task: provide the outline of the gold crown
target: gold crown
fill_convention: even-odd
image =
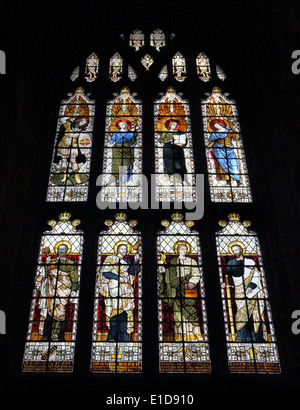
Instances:
[[[183,214],[176,212],[171,215],[171,219],[175,222],[181,222],[183,219]]]
[[[63,212],[58,215],[60,216],[58,216],[60,221],[65,222],[69,220],[71,216],[71,214],[67,212]]]
[[[79,86],[75,91],[75,93],[80,94],[84,94],[84,88],[81,86]]]
[[[125,86],[125,87],[122,88],[121,91],[122,94],[126,94],[130,93],[130,92],[129,88]]]
[[[167,88],[167,92],[170,93],[175,93],[175,91],[174,87],[171,86]]]
[[[121,212],[120,212],[115,215],[115,219],[118,221],[125,221],[127,217],[127,215],[125,213]]]
[[[218,87],[213,87],[212,92],[213,93],[221,93],[221,89]]]
[[[234,222],[238,222],[240,219],[240,215],[236,213],[232,213],[228,215],[228,217],[229,221]]]

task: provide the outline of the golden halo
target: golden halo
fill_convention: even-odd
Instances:
[[[187,248],[187,253],[188,255],[191,251],[191,247],[189,243],[185,241],[177,241],[174,245],[174,251],[177,255],[178,253],[178,246],[181,245],[185,245]]]
[[[241,247],[243,251],[243,255],[245,255],[246,251],[246,246],[243,242],[239,241],[233,241],[228,245],[228,249],[231,255],[235,255],[234,254],[232,250],[232,247],[236,245],[240,246]]]
[[[57,255],[57,250],[58,246],[62,245],[66,245],[68,247],[68,251],[67,253],[68,255],[71,251],[72,247],[70,242],[69,241],[65,241],[64,240],[57,242],[54,246],[54,250]]]
[[[121,245],[126,245],[127,247],[127,253],[129,254],[131,251],[131,247],[130,243],[129,243],[126,241],[118,241],[114,246],[114,253],[117,254],[117,248]]]

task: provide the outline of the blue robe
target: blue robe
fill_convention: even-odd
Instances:
[[[218,143],[218,140],[225,139],[228,135],[230,128],[227,128],[225,132],[216,132],[212,133],[209,139],[209,142],[216,141],[211,149],[216,159],[219,163],[221,167],[225,172],[227,174],[231,177],[240,182],[240,172],[237,158],[235,154],[233,145],[228,146],[226,147]]]

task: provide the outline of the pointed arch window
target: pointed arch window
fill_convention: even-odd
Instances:
[[[98,247],[98,257],[94,309],[94,320],[92,341],[91,371],[97,373],[140,373],[142,369],[142,245],[140,233],[133,228],[138,224],[136,220],[126,221],[127,216],[123,213],[117,213],[114,221],[105,221],[109,229],[100,233]]]
[[[238,214],[232,213],[228,215],[229,221],[218,221],[223,228],[216,233],[216,241],[219,266],[219,273],[227,342],[227,349],[229,368],[231,373],[280,373],[280,365],[276,342],[274,326],[269,299],[262,255],[259,240],[256,233],[248,229],[250,225],[249,221],[241,222]]]
[[[73,95],[68,99],[61,102],[58,119],[52,161],[48,186],[47,201],[51,202],[68,201],[87,201],[92,146],[94,122],[95,102],[85,95],[83,87],[78,87]]]
[[[86,81],[91,82],[95,81],[98,76],[99,68],[99,59],[97,55],[93,52],[86,60],[85,73],[85,77]]]
[[[208,340],[207,321],[205,295],[201,252],[198,234],[190,228],[195,224],[191,221],[183,221],[183,215],[175,213],[171,215],[172,221],[163,220],[162,225],[166,228],[158,234],[157,241],[158,297],[159,327],[159,350],[160,372],[177,373],[205,373],[210,372],[210,358]]]
[[[141,101],[132,95],[127,87],[123,87],[119,95],[108,102],[106,110],[106,127],[103,157],[102,188],[99,194],[100,198],[103,203],[107,201],[114,202],[126,201],[135,202],[142,200],[142,106]]]
[[[186,79],[186,61],[183,55],[179,52],[177,52],[174,56],[172,60],[172,64],[173,74],[174,77],[177,81],[182,82]]]
[[[205,82],[207,82],[210,80],[211,76],[211,72],[209,58],[202,52],[197,56],[196,60],[197,74],[200,79]]]
[[[120,54],[119,53],[115,53],[111,58],[110,60],[109,69],[109,77],[111,80],[111,81],[115,82],[119,81],[122,77],[123,73],[123,60]]]
[[[47,223],[51,226],[51,230],[44,232],[41,241],[30,312],[30,316],[23,361],[23,372],[72,372],[73,368],[76,337],[79,300],[80,276],[82,260],[83,234],[77,227],[80,223],[78,219],[71,221],[69,212],[60,213],[58,221],[52,220]]]
[[[214,202],[252,202],[252,197],[247,167],[237,109],[235,101],[231,100],[221,92],[220,88],[214,87],[212,92],[207,99],[202,100],[202,110],[204,134],[205,145],[211,200]]]
[[[159,201],[185,201],[194,202],[196,197],[192,134],[191,130],[189,102],[176,93],[174,88],[169,87],[164,95],[154,103],[155,140],[155,161],[156,183],[156,199]]]

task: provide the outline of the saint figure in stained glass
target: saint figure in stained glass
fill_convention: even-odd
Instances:
[[[120,241],[115,243],[115,255],[110,255],[106,257],[100,270],[98,281],[100,294],[105,297],[105,310],[107,325],[109,329],[108,338],[109,341],[129,341],[130,336],[134,330],[134,318],[133,313],[135,308],[134,293],[134,284],[136,277],[140,270],[140,266],[137,263],[139,259],[139,253],[134,254],[134,261],[131,261],[126,258],[128,254],[128,249],[131,249],[131,245],[125,241]]]

